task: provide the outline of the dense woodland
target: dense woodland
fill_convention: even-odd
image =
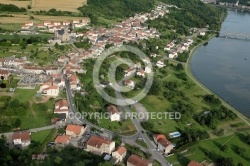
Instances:
[[[1,4],[0,2],[0,12],[6,12],[4,11],[13,12],[26,12],[27,10],[26,9],[22,7],[20,8],[14,5],[10,4]]]

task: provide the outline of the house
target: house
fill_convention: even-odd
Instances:
[[[62,145],[63,146],[67,145],[69,143],[70,137],[69,135],[58,135],[55,140],[55,143],[58,144]]]
[[[70,124],[68,126],[67,124],[66,131],[66,135],[68,135],[72,137],[74,137],[81,136],[85,131],[85,127],[83,126],[76,125]]]
[[[118,147],[113,153],[112,151],[112,156],[115,160],[115,164],[116,163],[122,162],[122,161],[125,157],[127,153],[127,149],[125,147],[121,146],[122,147]]]
[[[10,74],[11,73],[7,70],[1,70],[0,68],[0,80],[3,79],[3,80],[7,80],[7,79]]]
[[[57,86],[49,86],[49,87],[42,89],[42,95],[44,95],[53,97],[57,97],[59,94],[59,87]]]
[[[139,61],[138,63],[134,64],[134,68],[139,69],[141,69],[141,63]]]
[[[169,154],[174,147],[172,143],[168,140],[166,139],[165,135],[159,134],[155,134],[153,137],[155,143],[157,144],[159,151],[163,151],[165,154]]]
[[[121,115],[120,116],[120,111],[118,110],[116,106],[112,105],[111,105],[107,107],[109,114],[111,122],[112,121],[120,121]]]
[[[187,166],[203,166],[201,164],[193,160],[191,160]]]
[[[124,86],[125,85],[130,88],[133,89],[134,89],[135,85],[135,82],[131,80],[125,80],[124,82]]]
[[[145,73],[144,70],[141,70],[137,72],[136,75],[141,77],[145,77]]]
[[[152,166],[152,162],[150,162],[150,161],[143,158],[137,155],[133,154],[128,158],[127,162],[127,166]]]
[[[53,85],[61,87],[65,87],[65,81],[63,77],[63,74],[53,74],[52,77]]]
[[[73,20],[73,24],[79,24],[80,22],[80,20]]]
[[[15,132],[12,136],[13,144],[16,145],[21,145],[22,147],[29,146],[30,144],[31,139],[30,138],[30,133],[27,131],[21,131],[19,132]]]
[[[68,101],[66,99],[62,99],[58,101],[55,103],[55,109],[68,109]]]
[[[77,73],[74,73],[68,77],[69,83],[70,83],[70,87],[72,90],[77,88],[77,86],[79,82],[79,80],[76,74]]]
[[[156,55],[158,54],[152,53],[151,52],[150,57],[154,58],[158,56]]]
[[[149,64],[150,63],[150,59],[149,58],[145,58],[144,60],[143,58],[143,61],[145,64]]]
[[[99,136],[92,136],[87,142],[87,151],[88,151],[95,154],[100,155],[102,155],[104,153],[111,154],[112,152],[115,148],[115,142],[111,140],[109,140]]]
[[[125,72],[125,75],[124,76],[126,77],[131,75],[135,73],[136,71],[136,70],[132,68],[129,68],[123,72]]]
[[[147,73],[148,74],[152,72],[152,70],[151,66],[146,66],[145,69],[145,73]]]
[[[199,35],[201,36],[205,36],[206,34],[206,32],[200,32]]]
[[[158,68],[162,68],[165,67],[164,61],[160,60],[156,63],[156,65]]]
[[[59,114],[65,114],[67,118],[69,112],[68,107],[68,101],[65,99],[61,99],[63,100],[60,100],[55,103],[55,106],[54,113],[61,115]]]
[[[44,21],[43,24],[45,26],[51,25],[51,21]]]

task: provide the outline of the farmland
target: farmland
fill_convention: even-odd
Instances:
[[[0,0],[0,3],[5,4],[11,4],[15,5],[19,7],[27,8],[27,6],[31,4],[31,1],[27,0],[26,1],[14,0]]]
[[[54,0],[53,1],[49,0],[32,0],[31,7],[32,7],[31,10],[32,11],[46,10],[46,11],[52,8],[54,8],[58,10],[67,11],[75,12],[79,11],[76,9],[84,4],[86,4],[86,0],[72,0],[68,1]]]

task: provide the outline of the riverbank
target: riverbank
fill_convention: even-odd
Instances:
[[[213,94],[214,95],[220,99],[223,105],[230,109],[242,120],[248,125],[250,126],[250,122],[249,118],[244,115],[237,110],[228,103],[225,101],[219,96],[213,92],[208,88],[204,85],[197,79],[195,77],[192,73],[191,69],[190,68],[190,61],[194,53],[194,51],[204,44],[212,39],[217,35],[215,34],[211,34],[207,40],[205,40],[193,48],[192,49],[189,54],[189,56],[187,62],[185,66],[185,71],[189,78],[193,81],[199,86],[203,89],[209,94]]]

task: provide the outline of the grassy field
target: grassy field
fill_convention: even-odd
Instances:
[[[31,4],[31,1],[29,0],[22,0],[24,1],[18,0],[0,0],[0,3],[5,4],[11,4],[15,5],[19,7],[27,8],[27,6]]]
[[[55,138],[58,132],[59,131],[55,129],[51,129],[49,130],[45,130],[37,132],[33,132],[31,135],[31,140],[34,141],[41,143],[41,144],[43,147],[49,143],[49,142],[54,141]]]
[[[247,134],[245,133],[250,133],[250,131],[247,132],[241,133],[240,133],[216,139],[207,140],[201,141],[198,143],[188,148],[187,152],[183,153],[180,153],[167,158],[168,161],[172,163],[176,166],[183,166],[187,165],[190,160],[195,160],[199,162],[201,162],[205,160],[210,161],[214,161],[219,157],[229,157],[233,158],[234,162],[234,165],[241,163],[245,166],[249,165],[250,161],[250,154],[249,145],[248,145],[242,141],[242,138]],[[242,148],[246,149],[245,157],[241,157],[237,152],[237,148]],[[220,150],[222,145],[226,145],[228,146],[228,150],[225,152]],[[209,152],[209,155],[206,155],[207,152]]]
[[[120,123],[118,122],[110,122],[110,120],[108,119],[102,118],[104,119],[100,119],[98,125],[102,127],[113,131],[119,134],[126,135],[130,135],[135,133],[136,131],[135,127],[130,119],[127,119],[127,120]]]
[[[27,129],[41,127],[48,125],[50,125],[50,118],[53,113],[54,103],[54,101],[52,100],[48,100],[48,98],[44,97],[43,96],[43,100],[37,101],[36,97],[35,96],[37,89],[31,89],[33,90],[27,89],[16,89],[14,95],[11,100],[17,99],[19,102],[24,103],[29,102],[30,104],[30,108],[27,110],[25,115],[17,117],[13,116],[14,117],[1,117],[0,120],[12,121],[12,119],[19,118],[21,121],[21,129]],[[41,110],[43,111],[36,109],[33,108],[37,108],[33,106],[40,103],[44,103],[48,109],[46,110]]]
[[[44,10],[48,10],[52,8],[54,8],[58,10],[65,11],[77,12],[78,11],[77,8],[81,6],[87,2],[86,0],[73,0],[69,1],[53,0],[54,1],[46,0],[32,0],[31,10],[34,11]]]

